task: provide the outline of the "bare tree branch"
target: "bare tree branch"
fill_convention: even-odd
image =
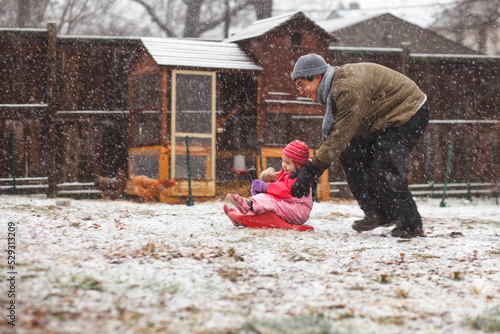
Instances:
[[[213,29],[225,21],[226,17],[225,14],[207,22],[201,23],[200,24],[198,30],[198,36],[203,33],[212,29]],[[255,3],[255,0],[245,0],[245,1],[230,9],[229,12],[229,16],[232,16],[231,17],[235,15],[242,10]]]
[[[172,29],[162,22],[160,18],[157,16],[155,11],[153,7],[152,7],[147,3],[143,0],[131,0],[143,6],[154,22],[159,26],[161,30],[165,32],[168,37],[176,37],[176,36]]]
[[[437,22],[433,25],[434,29],[444,31],[455,35],[455,40],[462,44],[467,43],[466,36],[475,36],[474,41],[477,46],[469,46],[477,49],[486,54],[487,48],[488,40],[498,46],[496,32],[500,18],[500,0],[462,0],[451,8],[443,12]],[[470,37],[468,42],[470,45]]]

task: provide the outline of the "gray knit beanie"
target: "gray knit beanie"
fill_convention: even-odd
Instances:
[[[312,53],[307,55],[301,56],[296,62],[293,71],[291,75],[292,79],[295,80],[299,78],[303,78],[310,77],[317,75],[321,75],[325,73],[328,67],[328,66],[324,58],[316,54]]]

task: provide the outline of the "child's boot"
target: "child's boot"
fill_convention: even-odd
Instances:
[[[247,202],[247,199],[238,195],[234,194],[228,194],[226,197],[226,201],[230,203],[236,207],[236,209],[242,213],[247,213],[250,209],[250,207]]]
[[[234,226],[239,227],[243,227],[245,226],[241,224],[236,220],[232,218],[228,215],[231,212],[237,211],[235,209],[228,206],[229,205],[224,205],[223,208],[224,212],[230,219]]]

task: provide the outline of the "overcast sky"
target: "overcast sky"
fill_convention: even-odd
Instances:
[[[360,6],[361,11],[352,12],[344,11],[342,16],[356,19],[362,16],[374,16],[388,12],[400,18],[427,29],[431,24],[435,22],[437,15],[446,8],[457,2],[457,0],[357,0]],[[331,11],[338,9],[341,2],[343,7],[348,9],[350,4],[354,0],[273,0],[273,16],[277,16],[299,10],[303,11],[309,18],[319,23],[327,18]],[[141,6],[134,2],[129,0],[123,0],[118,2],[117,6],[122,8],[129,17],[136,17],[138,32],[143,25],[156,26],[150,23],[150,19]],[[230,34],[240,31],[255,21],[255,14],[253,10],[247,10],[242,13],[240,17],[234,21],[230,30]],[[223,37],[222,26],[202,34],[202,37],[217,39]],[[159,32],[153,36],[164,37],[163,33]]]
[[[330,11],[338,8],[341,2],[345,8],[349,8],[350,2],[358,2],[362,11],[374,15],[381,12],[389,12],[415,24],[426,27],[435,21],[436,15],[446,8],[457,2],[456,0],[359,0],[355,1],[351,0],[308,0],[307,2],[303,0],[274,0],[274,15],[279,15],[292,10],[301,10],[308,16],[314,19],[321,19],[321,15],[327,15]]]

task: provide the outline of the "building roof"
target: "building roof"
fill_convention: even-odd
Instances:
[[[365,15],[358,11],[347,16],[339,15],[329,20],[319,23],[326,30],[334,34],[339,39],[335,46],[363,47],[372,47],[393,48],[400,47],[402,43],[406,42],[410,43],[412,52],[419,53],[448,54],[477,54],[478,52],[446,38],[431,30],[423,28],[400,18],[390,13],[385,13],[372,16]]]
[[[179,66],[209,68],[257,71],[262,71],[262,67],[257,65],[234,43],[206,41],[188,39],[166,38],[155,38],[145,37],[140,39],[146,49],[158,65],[163,66]]]
[[[308,21],[327,37],[333,41],[336,41],[335,37],[329,34],[328,32],[311,20],[300,11],[293,12],[260,20],[256,21],[246,28],[239,32],[224,40],[226,42],[235,42],[249,39],[261,36],[266,34],[275,29],[296,18],[300,17]]]
[[[375,13],[371,12],[367,12],[360,10],[343,10],[341,11],[336,11],[334,15],[331,13],[329,17],[325,19],[316,21],[322,28],[329,32],[334,32],[357,24],[368,20],[381,15],[382,13],[377,12]]]
[[[268,18],[260,20],[254,22],[249,26],[240,32],[236,33],[225,40],[225,42],[233,42],[252,38],[263,35],[269,31],[277,27],[291,19],[294,16],[300,12],[298,11],[277,16]]]

